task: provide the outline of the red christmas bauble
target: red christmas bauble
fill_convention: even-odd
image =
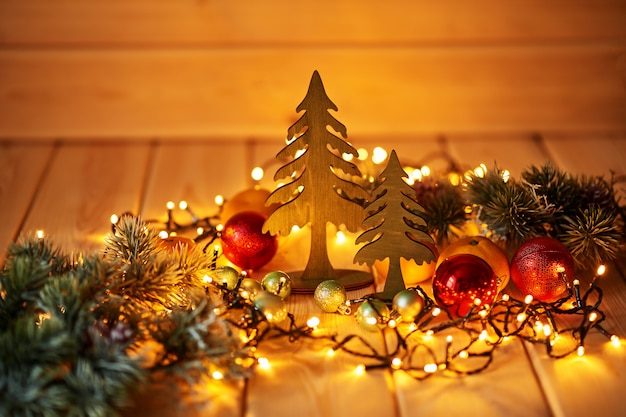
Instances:
[[[450,257],[441,262],[436,271],[433,280],[433,292],[435,299],[439,305],[446,308],[451,314],[461,317],[466,315],[473,306],[492,304],[498,292],[498,280],[492,268],[482,259],[475,255],[469,254],[457,254]]]
[[[529,294],[538,300],[549,302],[558,299],[567,289],[567,280],[573,279],[575,270],[574,261],[568,249],[556,239],[548,237],[537,237],[529,240],[522,244],[514,254],[511,263],[511,279],[524,294]],[[565,273],[563,278],[560,273]]]
[[[237,266],[245,270],[256,270],[269,262],[275,254],[278,246],[277,237],[261,231],[267,216],[257,212],[245,211],[233,215],[225,224],[221,234],[222,248],[224,254],[228,260]]]

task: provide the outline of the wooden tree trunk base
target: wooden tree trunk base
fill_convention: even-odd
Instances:
[[[373,275],[370,273],[365,271],[345,269],[335,269],[336,277],[335,279],[343,285],[347,291],[364,288],[373,284],[374,280]],[[331,278],[318,278],[314,279],[302,277],[304,271],[293,271],[288,273],[292,281],[292,293],[305,294],[312,294],[320,283]]]

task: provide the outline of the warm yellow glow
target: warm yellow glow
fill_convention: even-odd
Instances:
[[[437,317],[441,312],[440,308],[436,307],[432,310],[432,313],[431,313],[433,317]]]
[[[476,167],[473,172],[475,177],[482,178],[484,178],[485,174],[485,170],[480,166],[478,167]]]
[[[580,285],[580,281],[578,279],[574,279],[576,280],[573,280],[573,284],[574,286],[578,286]]]
[[[600,265],[597,269],[597,274],[598,276],[602,276],[606,271],[606,266],[604,265]]]
[[[173,201],[168,201],[166,204],[167,209],[169,210],[173,210],[175,207],[175,205]]]
[[[119,218],[116,214],[112,214],[110,218],[111,223],[113,224],[117,224],[119,220]]]
[[[526,296],[524,300],[525,304],[530,304],[533,300],[533,296],[529,294],[527,295]]]
[[[591,322],[593,322],[597,320],[598,316],[598,314],[594,311],[592,311],[589,315],[588,320]]]
[[[337,244],[341,244],[345,243],[347,239],[346,238],[345,233],[342,231],[337,231],[336,236],[336,242]]]
[[[422,174],[420,170],[416,169],[411,174],[411,178],[413,179],[413,183],[417,181],[418,182],[420,182],[422,179]]]
[[[397,326],[397,322],[393,319],[390,319],[387,324],[390,328],[395,328]]]
[[[214,199],[215,204],[219,206],[221,206],[223,205],[225,201],[223,196],[221,195],[216,195]]]
[[[205,274],[203,277],[203,282],[205,283],[209,283],[213,282],[212,276],[211,278],[210,276]]]
[[[482,302],[483,301],[479,298],[475,298],[473,302],[475,306],[479,306]]]
[[[465,350],[459,352],[459,358],[463,359],[467,359],[469,357],[469,353]]]
[[[185,200],[181,200],[179,203],[179,208],[182,210],[186,210],[188,206],[188,204]]]
[[[296,233],[302,229],[299,226],[295,225],[293,225],[291,229],[291,233]]]
[[[408,328],[409,331],[412,332],[416,330],[417,330],[417,325],[415,323],[411,323]]]
[[[343,152],[342,157],[345,161],[352,161],[354,159],[354,155],[350,153],[344,153]]]
[[[431,174],[431,169],[427,166],[425,165],[420,168],[420,170],[422,177],[430,176]]]
[[[218,380],[220,380],[224,378],[224,374],[221,371],[217,370],[212,373],[212,375],[213,379]]]
[[[387,158],[387,152],[384,148],[380,147],[376,147],[373,149],[372,158],[371,157],[372,161],[374,164],[382,164]]]
[[[460,185],[461,181],[461,177],[459,174],[455,173],[450,173],[448,176],[449,181],[451,185],[456,186]]]
[[[369,156],[369,155],[368,151],[364,148],[360,148],[357,150],[358,154],[357,158],[362,161],[366,160]]]
[[[158,235],[160,238],[165,239],[170,236],[166,230],[161,230]]]
[[[224,227],[224,225],[223,224],[219,224],[216,226],[216,230],[218,231],[222,231]]]
[[[256,167],[252,169],[251,174],[252,179],[256,181],[260,181],[264,176],[264,172],[263,168],[259,167]]]
[[[357,366],[354,371],[354,374],[359,376],[364,375],[365,371],[366,370],[365,365],[361,364]]]
[[[403,359],[396,357],[392,359],[391,363],[391,367],[394,369],[399,369],[402,365],[402,360]]]
[[[543,327],[543,332],[545,337],[549,337],[551,335],[552,331],[552,329],[550,325],[549,324],[545,324]]]
[[[198,227],[196,230],[197,235],[201,235],[205,232],[204,231],[203,227]]]
[[[527,317],[528,316],[524,313],[519,313],[517,316],[517,321],[519,322],[523,322]]]
[[[38,239],[43,239],[44,237],[44,231],[41,229],[40,229],[36,231],[36,235]]]
[[[306,149],[300,149],[295,153],[295,157],[296,159],[303,155],[306,151]]]
[[[488,335],[486,330],[484,330],[480,333],[479,338],[479,340],[483,341],[486,340]]]
[[[579,356],[583,356],[585,353],[584,345],[583,347],[582,345],[577,348],[577,355]]]
[[[257,360],[258,366],[262,369],[270,369],[271,367],[271,365],[269,359],[265,357],[258,357]]]
[[[449,344],[450,343],[453,341],[453,337],[452,335],[448,335],[446,338],[446,340]]]
[[[428,373],[433,373],[437,371],[438,367],[436,363],[429,363],[424,366],[424,371]]]
[[[621,345],[620,340],[620,338],[616,335],[612,335],[610,338],[611,344],[616,347],[618,347]]]
[[[169,233],[169,236],[177,236],[177,233],[174,231],[173,231]]]
[[[504,183],[507,183],[510,178],[510,171],[505,169],[501,173],[501,177]]]
[[[314,316],[307,320],[307,326],[311,327],[309,328],[314,328],[318,327],[320,323],[320,319],[318,317]]]
[[[507,301],[509,301],[510,297],[509,295],[505,293],[506,294],[502,294],[502,300],[506,302]]]
[[[326,354],[330,357],[334,357],[336,352],[334,349],[330,348],[330,350],[329,348]]]
[[[367,317],[365,320],[367,324],[372,325],[376,325],[378,322],[377,318],[373,317]]]

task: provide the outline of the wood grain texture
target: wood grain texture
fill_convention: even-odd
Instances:
[[[402,0],[383,4],[377,1],[341,1],[294,2],[283,0],[263,2],[245,1],[140,0],[97,2],[66,0],[51,2],[44,0],[3,0],[0,4],[0,42],[12,45],[197,45],[307,45],[365,44],[429,43],[450,44],[516,42],[606,41],[626,38],[626,3],[622,1],[554,1],[550,2],[517,0],[504,2],[492,0],[431,2]]]
[[[125,211],[137,211],[148,158],[148,147],[144,145],[126,145],[122,143],[104,144],[97,144],[66,146],[60,147],[33,203],[23,228],[24,231],[44,230],[46,236],[65,251],[98,251],[103,249],[104,237],[111,229],[110,216],[114,213],[120,214]]]
[[[0,225],[0,266],[3,262],[7,247],[22,231],[20,227],[26,216],[37,191],[53,151],[54,145],[50,143],[39,145],[26,145],[10,142],[0,142],[0,213],[2,213],[2,221]]]
[[[202,217],[218,214],[218,207],[215,202],[215,196],[220,195],[227,199],[248,186],[249,171],[247,167],[248,152],[244,143],[235,143],[227,141],[215,141],[208,143],[187,143],[183,144],[169,143],[157,145],[154,154],[154,161],[146,188],[145,201],[140,215],[147,219],[156,219],[165,222],[167,218],[166,204],[169,200],[177,204],[184,199],[195,214]],[[174,214],[180,223],[190,223],[192,219],[188,213],[177,208]]]
[[[294,97],[303,97],[311,72],[316,69],[322,74],[327,91],[341,110],[337,116],[349,128],[350,137],[364,136],[386,138],[424,134],[538,132],[626,132],[626,91],[618,65],[622,49],[602,46],[538,46],[534,47],[434,48],[286,48],[143,50],[70,50],[64,51],[4,50],[0,54],[0,137],[41,138],[59,137],[226,138],[242,141],[258,138],[283,138],[286,128],[296,120]]]

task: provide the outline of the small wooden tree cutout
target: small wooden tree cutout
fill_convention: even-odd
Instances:
[[[376,260],[383,260],[389,257],[389,268],[383,292],[377,294],[378,298],[388,301],[392,300],[394,295],[405,288],[400,265],[400,258],[412,259],[418,264],[435,260],[435,256],[429,245],[434,245],[434,241],[428,233],[422,230],[419,226],[426,226],[425,220],[416,213],[424,211],[414,197],[416,191],[402,179],[409,177],[402,168],[395,151],[392,150],[387,166],[379,176],[380,183],[373,192],[374,200],[364,209],[368,214],[362,225],[368,229],[356,238],[356,243],[369,242],[358,251],[354,258],[354,262],[361,264],[366,263],[371,266]]]
[[[332,116],[328,110],[338,110],[336,106],[327,96],[319,74],[316,70],[312,76],[307,94],[295,111],[306,111],[288,130],[288,144],[275,157],[285,163],[274,175],[275,182],[287,178],[289,182],[273,191],[266,201],[266,205],[281,204],[266,220],[262,231],[277,234],[289,235],[294,225],[300,227],[310,224],[311,232],[311,244],[308,262],[303,272],[290,272],[296,291],[307,292],[314,290],[318,283],[327,279],[344,279],[346,288],[366,285],[372,282],[372,275],[360,273],[355,278],[352,274],[334,270],[328,258],[326,228],[328,222],[338,226],[343,224],[348,231],[357,231],[361,224],[363,215],[361,206],[349,198],[367,200],[369,194],[357,184],[349,180],[350,176],[361,176],[358,167],[342,158],[343,154],[359,155],[355,148],[327,129],[328,125],[346,139],[347,135],[346,127]]]

